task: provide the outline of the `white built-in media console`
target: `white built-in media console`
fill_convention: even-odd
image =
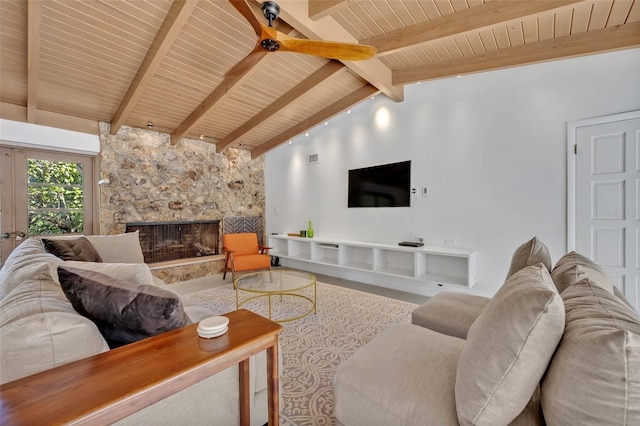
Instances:
[[[451,247],[414,247],[330,239],[294,237],[285,235],[269,235],[270,255],[320,265],[326,265],[339,268],[413,280],[418,283],[423,282],[437,285],[452,284],[470,288],[476,283],[476,252],[470,249]]]

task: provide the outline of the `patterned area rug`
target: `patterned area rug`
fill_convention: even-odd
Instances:
[[[332,379],[336,367],[388,326],[395,323],[408,323],[412,312],[418,305],[376,295],[318,282],[317,287],[317,313],[295,321],[283,323],[284,329],[280,337],[283,361],[283,369],[281,381],[283,402],[281,409],[281,424],[285,426],[334,425]],[[210,309],[219,315],[235,309],[235,291],[231,285],[227,285],[182,296],[190,302]],[[281,303],[278,297],[274,297],[272,303],[272,317],[277,318],[281,315],[295,316],[308,310],[310,304],[302,299],[285,297]],[[266,317],[266,299],[261,298],[242,306]]]

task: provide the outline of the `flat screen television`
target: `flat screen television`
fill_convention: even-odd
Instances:
[[[400,162],[349,170],[348,195],[348,208],[371,207],[410,207],[411,181],[411,161]]]

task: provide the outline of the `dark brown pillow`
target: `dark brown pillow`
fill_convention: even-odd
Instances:
[[[80,237],[75,239],[42,239],[46,251],[64,260],[95,262],[102,262],[102,259],[89,240],[84,237]]]
[[[63,266],[58,266],[58,273],[60,284],[65,294],[77,312],[94,321],[111,348],[117,347],[184,326],[188,321],[180,299],[172,292],[155,286],[135,284],[93,271]]]

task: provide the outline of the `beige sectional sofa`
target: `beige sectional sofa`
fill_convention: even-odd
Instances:
[[[552,269],[548,249],[534,237],[515,251],[506,281],[492,299],[449,292],[440,293],[414,311],[411,324],[400,324],[389,327],[340,366],[334,377],[336,424],[349,426],[366,425],[544,425],[640,425],[640,319],[599,266],[580,254],[572,252],[561,257]]]
[[[5,383],[110,350],[109,346],[94,322],[76,312],[62,290],[57,272],[59,266],[70,266],[74,268],[94,271],[132,283],[160,287],[170,290],[170,286],[153,277],[147,265],[143,263],[137,233],[112,236],[87,236],[104,262],[65,261],[46,252],[42,240],[35,238],[27,239],[8,257],[0,272],[0,383]],[[238,366],[234,366],[121,420],[120,424],[189,425],[214,424],[238,424],[239,418]],[[268,421],[265,352],[250,358],[251,414],[251,425],[263,425]],[[200,307],[182,305],[190,323],[217,314]]]

